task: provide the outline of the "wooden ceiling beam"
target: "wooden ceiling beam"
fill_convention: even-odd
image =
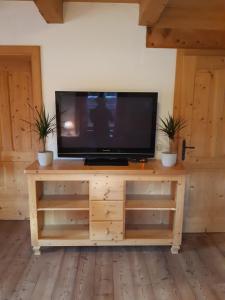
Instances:
[[[160,28],[184,28],[192,29],[221,30],[225,30],[225,0],[169,0],[168,4],[160,18],[155,27]],[[151,24],[148,25],[151,27]]]
[[[139,4],[140,2],[140,0],[63,0],[63,2],[84,2],[101,3],[128,3],[129,5],[129,3],[133,4],[131,3]],[[35,1],[33,0],[4,0],[7,1]],[[46,0],[46,2],[48,1],[50,0]]]
[[[169,0],[142,0],[140,1],[139,20],[139,24],[142,25],[147,26],[152,26],[158,21],[164,10]]]
[[[94,3],[92,2],[97,3],[126,3],[130,4],[131,2],[131,4],[133,3],[137,3],[141,2],[138,0],[90,0],[92,1],[88,0],[62,0],[65,2],[90,2]]]
[[[34,0],[34,2],[36,5],[40,13],[43,17],[47,23],[63,23],[63,0]]]
[[[148,28],[147,33],[146,44],[147,48],[178,48],[187,49],[225,49],[225,31],[211,30],[200,30],[184,29]]]

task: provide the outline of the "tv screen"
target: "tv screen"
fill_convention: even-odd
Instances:
[[[150,157],[154,157],[155,147],[156,119],[157,103],[157,93],[100,92],[72,92],[56,91],[56,98],[57,133],[58,151],[58,157],[84,157],[104,155],[133,157],[137,156]]]

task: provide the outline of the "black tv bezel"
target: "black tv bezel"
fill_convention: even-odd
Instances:
[[[59,110],[59,106],[60,98],[62,94],[72,94],[77,93],[75,94],[100,93],[106,93],[106,91],[55,91],[56,115],[57,137],[57,149],[58,157],[63,158],[98,158],[102,157],[107,158],[126,158],[130,159],[135,158],[153,158],[155,155],[156,126],[157,115],[158,92],[116,92],[124,96],[132,94],[133,95],[151,96],[153,99],[153,108],[152,129],[152,133],[149,138],[150,138],[152,146],[151,148],[106,148],[78,148],[76,147],[72,149],[64,149],[60,144],[60,140],[58,132],[60,132],[59,123],[59,117],[60,113]]]

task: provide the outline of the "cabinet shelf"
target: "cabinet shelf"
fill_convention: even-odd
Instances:
[[[151,239],[156,240],[154,239],[161,240],[166,240],[167,242],[172,241],[173,235],[172,229],[167,225],[159,224],[161,225],[144,225],[140,224],[142,225],[127,225],[127,227],[125,233],[125,238],[128,239]]]
[[[88,240],[89,238],[89,226],[87,225],[45,225],[39,232],[39,239],[52,240],[56,239],[63,240]]]
[[[176,204],[174,200],[173,200],[171,196],[157,195],[150,196],[148,195],[127,195],[127,199],[126,201],[125,208],[127,211],[134,210],[163,210],[168,211],[172,210],[172,211],[176,210]]]
[[[89,210],[89,204],[88,195],[60,195],[43,195],[39,201],[38,202],[38,206],[37,210],[39,211],[60,210],[74,210],[78,211]]]

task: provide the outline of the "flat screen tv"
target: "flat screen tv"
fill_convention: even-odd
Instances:
[[[154,92],[145,93],[137,92],[78,92],[56,91],[56,105],[58,157],[108,158],[143,158],[154,157],[155,148],[157,102],[158,94]]]

